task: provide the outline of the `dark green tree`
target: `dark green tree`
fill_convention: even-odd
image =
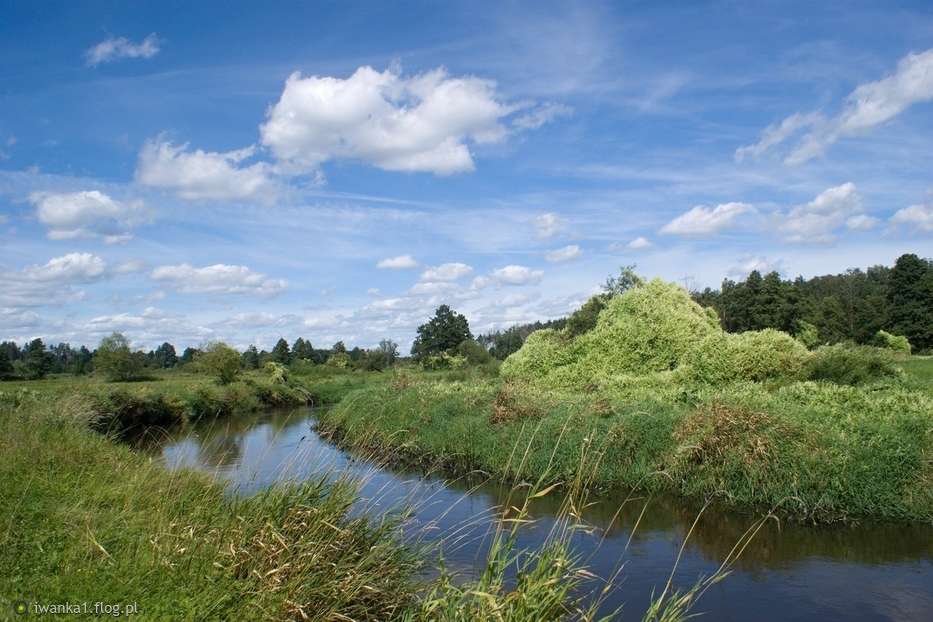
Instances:
[[[898,258],[889,278],[887,296],[889,312],[888,331],[900,335],[905,335],[915,349],[926,350],[933,347],[933,264],[913,254],[905,254]]]
[[[198,349],[190,347],[186,347],[180,359],[181,364],[186,364],[190,363],[194,361],[199,351]]]
[[[292,358],[295,360],[306,360],[313,361],[315,357],[314,349],[310,341],[304,340],[302,337],[297,338],[292,347]]]
[[[466,318],[461,314],[452,311],[448,305],[441,305],[437,309],[433,318],[418,328],[417,335],[412,347],[411,353],[415,358],[420,360],[427,356],[436,355],[446,351],[451,351],[459,345],[462,341],[473,338]]]
[[[22,368],[23,374],[26,379],[42,379],[48,374],[52,364],[52,360],[41,338],[36,338],[29,343],[23,350],[22,355]]]
[[[343,341],[338,341],[332,346],[331,351],[332,354],[342,353],[346,353],[347,351],[346,347]]]
[[[7,352],[5,349],[0,349],[0,379],[5,379],[12,375],[13,371],[13,366],[11,361],[9,360]]]
[[[241,364],[244,369],[252,370],[260,368],[260,356],[255,345],[251,345],[241,354]]]
[[[155,367],[163,369],[174,367],[178,363],[178,358],[174,346],[167,342],[163,342],[154,352],[153,362]]]
[[[288,343],[284,338],[280,338],[275,345],[271,353],[271,360],[283,365],[288,365],[291,361],[291,354]]]

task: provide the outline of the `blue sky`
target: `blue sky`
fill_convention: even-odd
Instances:
[[[389,336],[407,348],[418,326],[443,302],[467,314],[475,333],[561,315],[583,302],[618,265],[637,263],[640,272],[702,288],[756,269],[808,276],[891,262],[904,251],[933,255],[933,11],[929,3],[614,3],[135,3],[2,3],[0,30],[0,338],[93,344],[115,329],[143,348],[169,340],[181,347],[215,339],[269,348],[280,335],[325,347],[340,339],[366,348]]]

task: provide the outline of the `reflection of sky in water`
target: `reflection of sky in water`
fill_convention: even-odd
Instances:
[[[695,611],[707,612],[706,619],[728,621],[873,620],[933,620],[933,528],[926,526],[883,525],[848,528],[816,528],[770,524],[755,539],[731,575],[708,591]],[[448,567],[466,573],[480,569],[485,554],[491,514],[504,500],[504,489],[489,483],[473,488],[465,482],[446,483],[435,477],[422,478],[416,473],[381,469],[338,450],[313,433],[311,411],[303,410],[255,417],[222,420],[190,430],[170,431],[147,446],[172,467],[190,467],[211,472],[231,484],[231,489],[247,494],[284,480],[300,480],[329,473],[348,474],[363,481],[359,512],[385,512],[409,501],[416,509],[411,529],[428,540],[445,539],[443,554]],[[610,525],[621,501],[597,503],[584,514],[587,521],[601,529],[596,535],[574,535],[575,550],[584,556],[588,568],[599,576],[608,577],[625,561],[621,587],[608,602],[611,609],[625,602],[625,619],[639,619],[653,590],[662,590],[683,540],[698,509],[670,498],[653,498],[626,552],[625,547],[644,502],[629,502],[618,515],[602,545],[597,547],[603,529]],[[708,509],[695,531],[675,575],[675,584],[685,589],[701,575],[711,575],[754,518]],[[520,535],[519,548],[537,548],[553,524],[558,499],[545,498],[534,506],[535,525]]]

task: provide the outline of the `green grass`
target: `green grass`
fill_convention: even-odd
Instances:
[[[553,481],[567,481],[578,475],[581,450],[596,451],[601,457],[591,468],[593,487],[607,489],[621,487],[671,491],[691,497],[714,498],[735,506],[777,511],[788,517],[826,522],[865,518],[933,522],[933,394],[922,386],[929,360],[911,359],[906,377],[855,387],[822,382],[742,383],[716,388],[679,385],[669,375],[651,376],[602,390],[568,392],[474,377],[452,381],[411,373],[399,373],[394,381],[352,392],[332,410],[322,414],[321,429],[343,444],[373,450],[394,460],[441,466],[456,474],[478,469],[510,481],[524,477],[512,469],[509,457],[516,445],[531,447],[526,466],[534,477],[548,470]]]
[[[299,619],[303,611],[313,619],[377,620],[395,617],[412,604],[418,584],[412,579],[422,563],[414,550],[399,544],[396,524],[349,517],[347,511],[357,492],[353,483],[342,481],[330,484],[321,479],[240,499],[225,495],[221,487],[192,472],[170,473],[146,458],[87,429],[84,424],[94,414],[88,397],[78,395],[53,403],[27,395],[7,396],[0,406],[0,484],[0,547],[4,561],[0,575],[0,595],[39,602],[90,601],[137,603],[143,620]]]
[[[601,595],[586,599],[594,580],[568,546],[575,529],[584,528],[572,508],[585,506],[589,486],[581,481],[569,486],[557,528],[540,551],[516,550],[518,528],[529,521],[528,500],[554,492],[542,487],[550,477],[548,465],[534,465],[540,472],[536,486],[515,488],[516,504],[507,504],[495,524],[494,544],[482,576],[468,582],[442,572],[438,579],[423,580],[425,565],[433,562],[434,551],[401,536],[406,509],[379,518],[350,515],[358,484],[336,477],[278,486],[250,497],[232,496],[206,475],[187,470],[173,471],[94,430],[104,421],[142,426],[161,412],[180,413],[180,422],[199,415],[199,405],[236,402],[230,411],[208,409],[212,414],[235,415],[260,406],[273,394],[292,398],[309,395],[354,396],[369,390],[384,390],[414,377],[410,371],[399,374],[334,374],[292,379],[290,388],[272,387],[258,374],[222,388],[204,377],[168,372],[151,382],[110,384],[90,378],[61,378],[0,384],[0,607],[11,607],[14,600],[43,603],[79,602],[136,603],[141,620],[327,620],[483,621],[594,620]],[[661,592],[645,620],[684,620],[688,606],[714,581],[708,578],[686,593]],[[470,375],[433,373],[416,376],[455,391]],[[524,472],[532,452],[512,451],[516,472]]]

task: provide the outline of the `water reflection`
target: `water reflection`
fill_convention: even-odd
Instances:
[[[927,525],[871,525],[825,528],[768,522],[740,558],[732,575],[708,593],[699,606],[716,620],[933,620],[933,528]],[[410,529],[428,539],[442,539],[445,563],[469,573],[481,569],[494,510],[506,501],[510,490],[497,484],[463,480],[449,481],[415,472],[380,468],[372,462],[340,451],[313,433],[313,413],[307,409],[225,419],[182,429],[151,431],[135,444],[163,460],[169,468],[189,467],[207,471],[228,482],[233,492],[248,494],[278,481],[297,480],[328,473],[347,474],[362,480],[362,500],[355,511],[371,513],[389,511],[406,502],[416,509]],[[621,562],[625,561],[624,585],[606,604],[612,608],[624,602],[629,619],[639,619],[653,589],[660,589],[670,573],[679,548],[700,508],[673,497],[635,498],[619,508],[622,498],[602,499],[588,507],[583,516],[599,533],[575,535],[574,545],[597,575],[609,577]],[[674,581],[685,588],[702,575],[712,574],[748,528],[755,517],[713,508],[706,510],[692,534]],[[539,546],[554,522],[560,500],[554,496],[535,500],[531,514],[538,521],[520,535],[520,547]]]

